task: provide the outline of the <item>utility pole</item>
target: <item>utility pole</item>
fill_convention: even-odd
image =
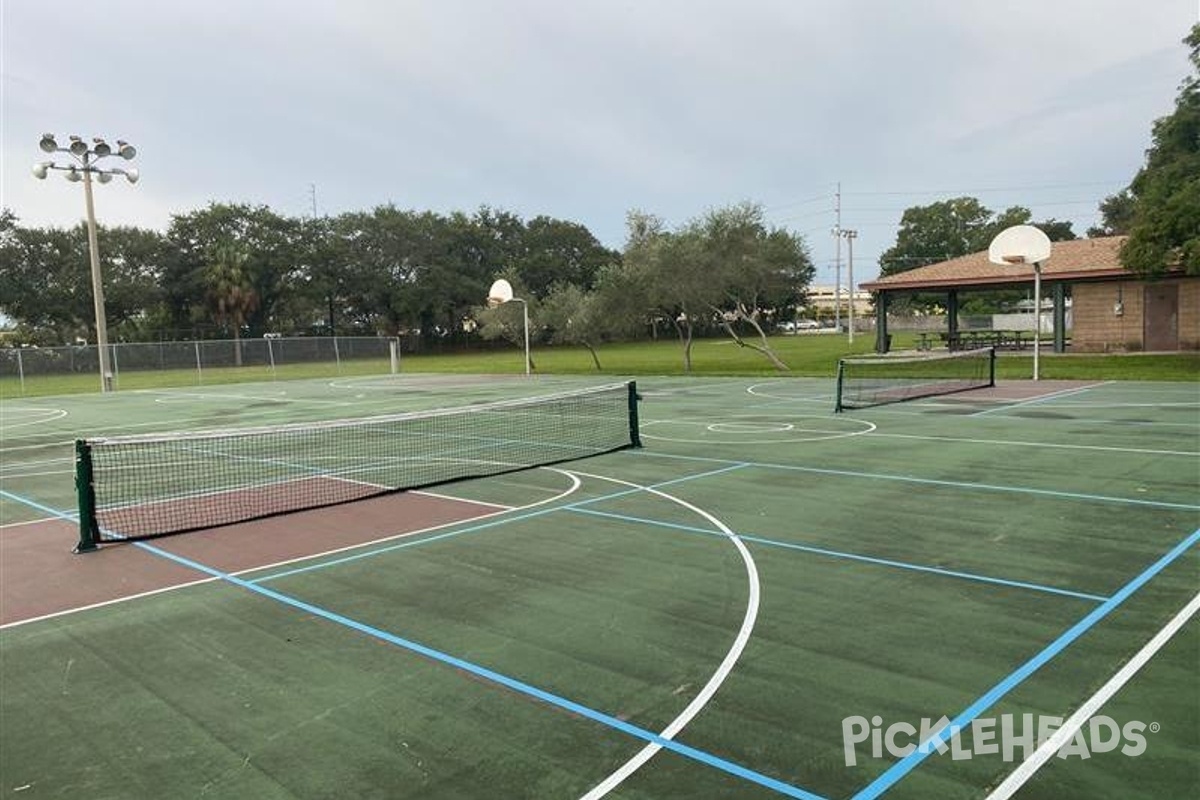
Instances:
[[[840,229],[840,236],[848,241],[848,272],[849,294],[848,319],[849,336],[848,343],[853,346],[854,336],[855,288],[853,268],[853,249],[854,241],[857,236],[857,231],[850,229]]]
[[[841,181],[838,181],[838,192],[834,193],[833,209],[836,216],[836,220],[832,233],[838,249],[834,264],[833,299],[833,318],[834,330],[841,332]]]
[[[316,192],[316,188],[315,183],[310,183],[309,190],[312,217],[315,221],[318,215],[317,211]]]

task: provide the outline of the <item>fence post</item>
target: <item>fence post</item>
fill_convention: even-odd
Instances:
[[[398,374],[400,366],[400,356],[399,339],[393,338],[389,341],[390,367],[391,374]]]
[[[338,338],[336,335],[332,337],[333,339],[333,346],[336,366],[336,370],[339,375],[341,374],[341,369],[340,354],[338,342]]]
[[[271,338],[264,337],[267,346],[270,365],[270,369],[272,374],[272,379],[276,381],[276,369],[272,342]]]
[[[194,340],[194,344],[197,372],[197,382],[198,384],[202,383],[202,364],[200,346],[199,340]]]
[[[23,368],[23,357],[20,347],[16,348],[18,372],[19,374],[20,389],[22,396],[25,394],[25,382]]]

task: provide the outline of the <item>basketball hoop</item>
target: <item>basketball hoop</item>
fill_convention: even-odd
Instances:
[[[1015,265],[1032,264],[1034,275],[1034,329],[1033,352],[1033,380],[1037,381],[1040,377],[1040,338],[1042,318],[1041,303],[1041,277],[1042,263],[1051,256],[1051,242],[1044,232],[1032,225],[1017,225],[1005,229],[995,236],[987,250],[990,263],[1001,265]]]

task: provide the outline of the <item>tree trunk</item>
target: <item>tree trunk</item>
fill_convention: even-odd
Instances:
[[[593,360],[595,367],[598,372],[603,371],[595,348],[592,344],[584,341],[584,345],[588,350]]]
[[[692,370],[691,356],[691,352],[693,340],[693,332],[690,318],[684,313],[682,324],[677,318],[675,321],[675,326],[682,344],[684,353],[684,366],[685,372],[690,374]]]
[[[780,371],[790,371],[789,367],[776,355],[770,346],[764,332],[752,314],[747,313],[744,307],[740,303],[735,310],[737,318],[745,321],[754,327],[763,344],[757,345],[747,342],[739,336],[722,314],[722,326],[727,333],[738,346],[755,350],[763,355]],[[720,309],[713,308],[720,315]]]

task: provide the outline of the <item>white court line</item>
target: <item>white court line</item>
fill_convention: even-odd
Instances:
[[[720,520],[702,509],[668,493],[646,486],[605,476],[582,472],[575,474],[637,488],[646,491],[691,510],[708,521],[729,538],[741,556],[745,565],[749,587],[746,611],[742,623],[731,647],[708,681],[681,713],[658,734],[665,739],[672,739],[706,706],[734,668],[751,636],[757,617],[760,601],[760,585],[757,569],[753,557],[740,537]],[[662,749],[662,745],[651,742],[584,795],[580,800],[599,800],[615,789]]]
[[[0,531],[10,528],[48,522],[69,522],[58,517],[45,517],[18,522],[0,524]]]
[[[236,577],[287,566],[306,561],[322,558],[365,547],[369,547],[462,524],[472,523],[507,513],[513,510],[522,511],[549,503],[569,496],[581,487],[581,481],[573,475],[563,470],[551,467],[545,468],[568,477],[573,482],[570,487],[551,497],[529,504],[461,520],[457,520],[354,544],[228,573]],[[220,580],[216,576],[116,598],[85,606],[67,609],[32,618],[14,621],[0,625],[0,631],[44,620],[72,615],[80,612]],[[68,522],[73,520],[55,517],[61,521]],[[76,557],[88,558],[92,556],[84,554]]]
[[[1103,686],[1090,698],[1047,740],[1027,759],[1022,763],[988,796],[986,800],[1008,800],[1061,748],[1074,738],[1076,732],[1164,646],[1200,608],[1200,593],[1198,593],[1128,662]]]
[[[63,469],[61,470],[30,472],[5,472],[0,477],[5,480],[9,480],[33,477],[68,474],[73,474],[75,469]]]
[[[514,510],[516,507],[510,505],[458,497],[446,494],[425,490],[414,490],[408,493],[436,498],[501,509],[508,511]]]
[[[1130,448],[1111,446],[1085,445],[1028,441],[1000,440],[961,437],[884,433],[873,431],[866,434],[871,437],[882,437],[937,441],[951,441],[967,443],[1010,445],[1030,447],[1107,451],[1113,452],[1200,457],[1200,452],[1166,450],[1142,448]]]
[[[44,416],[33,419],[17,422],[8,422],[0,419],[0,432],[5,432],[20,427],[42,425],[68,416],[68,411],[62,409],[50,408],[42,408],[37,411]]]
[[[1103,381],[1087,386],[1047,393],[1039,396],[973,413],[966,416],[975,417],[986,415],[994,412],[1008,410],[1030,404],[1038,403],[1057,398],[1076,395],[1112,383],[1112,381]]]

